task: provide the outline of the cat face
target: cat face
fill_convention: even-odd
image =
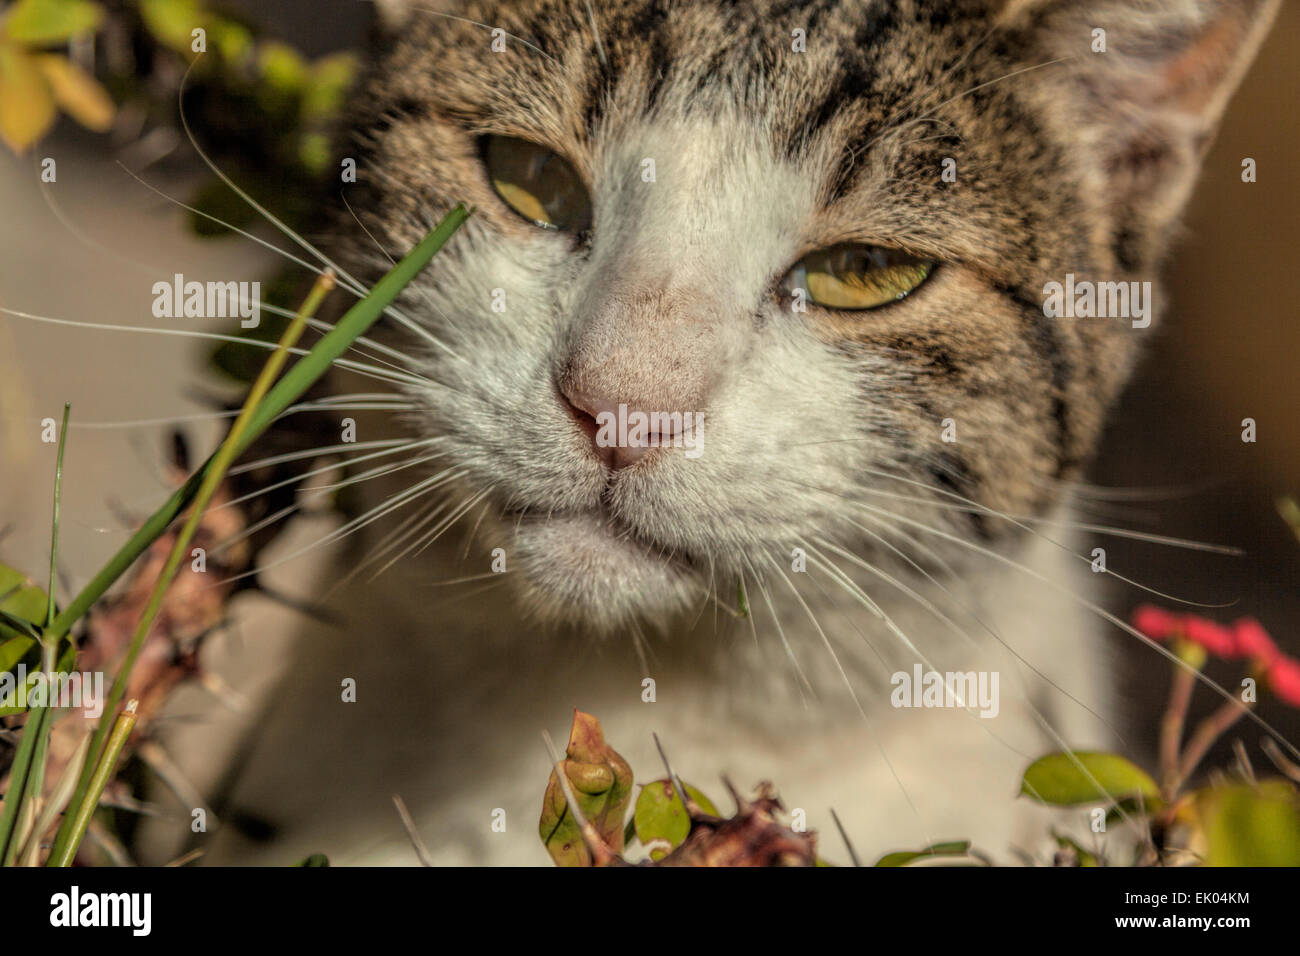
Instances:
[[[411,247],[454,202],[472,203],[476,213],[406,296],[402,307],[430,333],[406,341],[428,383],[413,387],[419,431],[443,436],[465,500],[487,503],[487,528],[504,550],[526,605],[542,617],[611,630],[641,618],[663,621],[746,579],[781,579],[797,549],[829,569],[845,550],[883,564],[906,535],[954,553],[949,536],[985,543],[1015,536],[1016,526],[998,516],[1042,514],[1089,456],[1109,406],[1128,376],[1142,332],[1141,315],[1047,315],[1048,283],[1137,282],[1159,304],[1155,270],[1210,133],[1275,4],[1171,1],[1143,5],[1063,2],[721,2],[531,0],[398,10],[356,103],[357,211],[368,232],[389,252]],[[349,264],[373,274],[388,262],[350,221],[334,247]],[[673,447],[636,447],[617,430],[636,413],[666,415],[641,438]]]

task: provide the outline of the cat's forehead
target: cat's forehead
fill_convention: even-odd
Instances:
[[[717,115],[736,106],[736,117],[763,127],[778,148],[793,153],[831,126],[846,136],[871,136],[907,106],[942,90],[962,51],[987,25],[987,17],[968,10],[966,3],[881,0],[734,3],[729,0],[615,0],[592,5],[584,0],[532,0],[526,2],[470,4],[453,17],[418,8],[391,57],[390,90],[416,102],[431,100],[460,119],[516,124],[524,131],[567,141],[577,151],[586,138],[636,123],[643,116]]]

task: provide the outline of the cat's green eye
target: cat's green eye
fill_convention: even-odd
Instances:
[[[933,271],[934,263],[894,250],[859,244],[842,244],[806,255],[787,275],[781,287],[789,294],[797,296],[800,289],[811,304],[831,309],[848,310],[872,309],[902,299],[921,285]]]
[[[489,179],[501,199],[521,216],[540,227],[578,233],[588,230],[591,224],[591,203],[587,190],[572,165],[554,151],[525,140],[490,134],[484,141],[483,156]]]

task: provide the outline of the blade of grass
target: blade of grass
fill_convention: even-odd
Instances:
[[[205,470],[187,518],[176,538],[140,618],[106,699],[105,712],[92,736],[87,766],[95,767],[102,743],[114,725],[108,717],[116,712],[136,660],[154,624],[209,502],[237,454],[240,441],[257,409],[286,363],[290,349],[294,346],[322,301],[334,285],[334,273],[326,271],[315,284],[251,387],[239,414]],[[66,846],[70,839],[80,840],[80,835],[74,835],[73,822],[85,815],[83,803],[91,797],[88,789],[78,786],[55,840],[50,866],[56,858],[70,858],[77,848]]]
[[[65,402],[56,461],[56,467],[54,487],[49,583],[47,591],[47,614],[44,626],[47,630],[53,625],[55,614],[55,596],[61,501],[61,486],[67,429],[70,415],[70,402]]]
[[[25,768],[21,778],[16,772],[11,774],[9,787],[5,798],[4,819],[0,821],[0,863],[7,866],[13,863],[30,827],[36,823],[36,804],[43,788],[52,718],[49,695],[53,687],[58,640],[50,638],[46,632],[53,622],[55,610],[55,595],[62,473],[71,403],[65,403],[57,450],[54,489],[49,586],[47,592],[47,612],[41,637],[43,667],[48,677],[45,703],[30,710],[19,749],[27,748],[29,756],[22,762]],[[20,762],[15,758],[15,769]]]
[[[70,866],[73,857],[83,838],[104,789],[112,773],[122,749],[135,725],[138,702],[134,699],[128,702],[123,712],[116,717],[103,756],[94,767],[85,799],[73,814],[71,806],[68,816],[71,820],[70,837],[62,846],[56,845],[52,852],[48,865],[54,867]]]
[[[10,769],[9,782],[0,816],[0,857],[6,864],[12,860],[16,847],[15,831],[26,785],[38,742],[44,737],[45,726],[49,716],[48,708],[41,707],[31,712],[25,725],[13,763]]]
[[[427,264],[471,214],[466,207],[457,204],[426,237],[374,286],[369,295],[352,306],[332,329],[271,389],[236,444],[236,455],[243,453],[259,435],[327,370],[332,363],[379,319],[384,310]],[[50,632],[61,639],[72,627],[192,501],[213,461],[214,454],[153,514],[56,617]],[[89,770],[85,770],[73,798],[78,806],[89,785]],[[66,814],[57,838],[68,839],[69,818]],[[60,663],[70,667],[74,650],[69,646]]]

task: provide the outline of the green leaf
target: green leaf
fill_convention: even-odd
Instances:
[[[24,636],[17,636],[0,645],[0,673],[6,673],[12,671],[37,644],[37,640]]]
[[[40,636],[40,631],[33,623],[0,609],[0,623],[12,629],[22,635],[39,640]],[[0,670],[8,669],[0,666]]]
[[[306,63],[298,52],[286,44],[275,42],[268,42],[263,45],[260,55],[260,65],[262,78],[276,93],[295,94],[303,90],[308,80],[309,71]]]
[[[305,168],[312,174],[319,175],[330,163],[332,159],[329,139],[324,133],[312,132],[304,134],[301,138],[298,153],[298,158]]]
[[[302,115],[307,120],[326,119],[338,113],[353,82],[357,68],[357,59],[352,53],[340,53],[320,58],[311,65],[311,74],[303,94]]]
[[[1141,796],[1147,808],[1151,810],[1159,801],[1159,787],[1147,773],[1123,757],[1113,754],[1092,752],[1053,753],[1036,761],[1026,770],[1022,782],[1021,793],[1041,802],[1056,805],[1074,805],[1097,802],[1119,801]]]
[[[308,868],[321,867],[329,867],[330,865],[327,855],[317,853],[308,856],[296,864],[295,867],[304,867]]]
[[[1243,784],[1207,788],[1196,793],[1195,812],[1203,829],[1207,846],[1205,864],[1211,866],[1247,866],[1300,867],[1300,798],[1291,784],[1281,780],[1267,780],[1255,786]]]
[[[32,689],[42,673],[39,669],[33,669],[27,676],[22,686],[23,693],[20,698],[20,687],[14,686],[12,693],[4,694],[0,702],[0,716],[10,716],[25,713],[30,710],[30,703]],[[11,674],[6,680],[12,684],[16,684],[15,678]],[[22,703],[18,703],[21,698]]]
[[[192,30],[203,25],[204,15],[201,11],[197,0],[140,0],[139,11],[147,29],[162,43],[180,52],[190,52],[192,48]]]
[[[638,797],[634,811],[633,822],[637,837],[644,846],[659,841],[667,841],[669,848],[655,847],[650,850],[651,859],[657,860],[665,856],[683,842],[689,834],[691,824],[685,807],[675,788],[667,778],[646,784]],[[719,815],[715,806],[702,792],[688,783],[682,783],[691,799],[704,811],[715,816]]]
[[[47,603],[46,592],[27,577],[13,568],[0,564],[0,613],[0,642],[21,635],[32,636],[29,628],[44,619]],[[26,627],[10,618],[19,619]],[[0,666],[0,671],[7,670],[6,666]],[[4,654],[0,651],[0,664]]]
[[[208,28],[209,36],[215,48],[226,63],[237,65],[246,59],[253,51],[253,40],[251,32],[241,24],[228,20],[221,19],[211,22]]]
[[[22,152],[42,137],[56,121],[57,113],[53,92],[47,79],[40,69],[35,58],[9,44],[0,43],[0,139],[16,153]]]
[[[27,44],[41,45],[65,42],[72,37],[96,29],[102,20],[103,10],[97,5],[86,0],[20,0],[12,8],[3,22],[3,33],[14,40]]]
[[[873,866],[878,867],[899,867],[904,866],[920,858],[927,857],[948,856],[961,857],[966,855],[971,845],[970,841],[948,841],[936,843],[920,851],[896,851],[882,856]]]
[[[633,778],[630,766],[605,740],[599,723],[594,716],[575,710],[563,768],[583,816],[595,829],[603,841],[616,853],[623,849],[624,819],[631,797]],[[574,814],[570,812],[563,790],[553,768],[549,778],[539,822],[539,834],[549,853],[559,866],[591,866],[593,860]]]
[[[38,64],[49,82],[54,98],[62,110],[83,126],[97,132],[105,132],[111,127],[116,114],[116,107],[106,90],[89,74],[82,70],[66,57],[53,54],[45,54],[37,57]]]

